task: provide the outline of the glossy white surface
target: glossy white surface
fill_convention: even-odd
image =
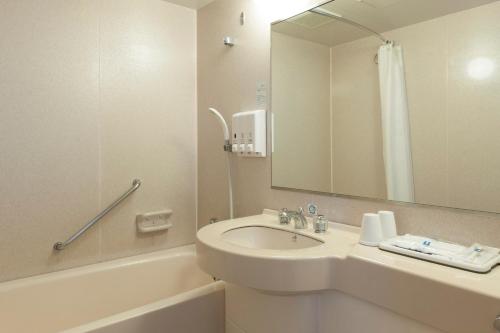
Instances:
[[[279,295],[259,292],[254,289],[227,284],[225,292],[226,304],[226,333],[367,333],[446,333],[376,305],[337,291],[294,295]]]
[[[224,326],[224,307],[225,301],[224,296],[225,284],[221,280],[194,289],[175,296],[106,318],[64,331],[61,333],[137,333],[141,332],[154,333],[172,332],[179,333],[192,333],[196,332],[211,333],[222,333]]]
[[[335,269],[335,262],[332,258],[341,259],[346,258],[347,250],[357,244],[359,236],[353,231],[348,231],[355,228],[333,223],[326,234],[315,234],[311,227],[304,230],[296,230],[293,225],[279,225],[277,216],[268,210],[267,214],[219,222],[200,229],[197,235],[197,246],[198,262],[201,268],[213,275],[226,281],[253,288],[277,292],[303,292],[329,289],[331,285],[331,271]],[[307,242],[314,242],[317,246],[297,247],[291,247],[286,251],[277,246],[270,248],[273,241],[279,245],[289,233],[294,233],[303,240],[313,238]],[[276,231],[272,233],[278,235],[275,240],[271,239],[272,235],[267,231],[266,240],[261,232],[259,240],[247,239],[243,247],[242,233],[250,234],[254,231],[268,227]],[[227,241],[227,234],[235,233],[234,239],[238,238],[238,243]],[[249,229],[239,233],[236,228]]]
[[[335,290],[391,310],[396,313],[449,333],[494,332],[492,324],[500,309],[500,268],[495,268],[488,274],[477,274],[398,255],[358,244],[360,228],[331,223],[328,233],[316,235],[311,228],[298,232],[304,236],[316,237],[325,243],[313,247],[285,250],[240,247],[221,238],[226,231],[240,227],[265,226],[286,231],[293,231],[293,226],[281,226],[275,211],[265,211],[260,215],[219,222],[200,229],[197,235],[197,246],[198,262],[201,268],[212,275],[235,285],[256,289],[273,294],[301,294],[309,292],[323,292]]]
[[[88,266],[4,283],[0,284],[0,332],[31,333],[50,333],[57,332],[159,301],[165,301],[162,306],[172,305],[170,298],[176,297],[185,292],[211,284],[214,281],[197,267],[193,245],[169,250],[97,264]]]
[[[291,231],[272,228],[265,226],[248,226],[228,230],[221,235],[223,240],[238,246],[257,249],[268,249],[285,250],[307,248],[322,245],[322,241],[311,237],[302,235]]]

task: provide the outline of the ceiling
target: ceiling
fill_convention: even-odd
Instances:
[[[186,7],[196,9],[198,9],[214,1],[215,0],[165,0],[165,1],[176,4]]]
[[[498,0],[335,0],[321,6],[321,8],[340,15],[345,18],[365,26],[380,33],[391,30],[429,20],[449,14],[469,9],[497,1]],[[307,12],[274,25],[272,30],[300,38],[332,46],[369,36],[369,33],[346,23],[333,19],[326,19],[323,15]]]

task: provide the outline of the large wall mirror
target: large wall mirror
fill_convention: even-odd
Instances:
[[[273,130],[272,185],[276,188],[285,188],[493,212],[500,212],[500,1],[474,0],[336,0],[272,25],[272,98]]]

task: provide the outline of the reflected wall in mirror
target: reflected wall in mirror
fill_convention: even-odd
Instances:
[[[500,1],[474,0],[336,0],[272,25],[272,101],[273,123],[272,187],[296,189],[493,212],[500,212]]]

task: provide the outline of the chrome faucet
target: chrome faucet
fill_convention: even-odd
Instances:
[[[308,224],[307,220],[304,215],[302,207],[301,207],[296,211],[289,211],[288,209],[284,208],[279,212],[279,218],[280,224],[289,224],[292,219],[294,222],[294,228],[297,229],[307,229]]]

